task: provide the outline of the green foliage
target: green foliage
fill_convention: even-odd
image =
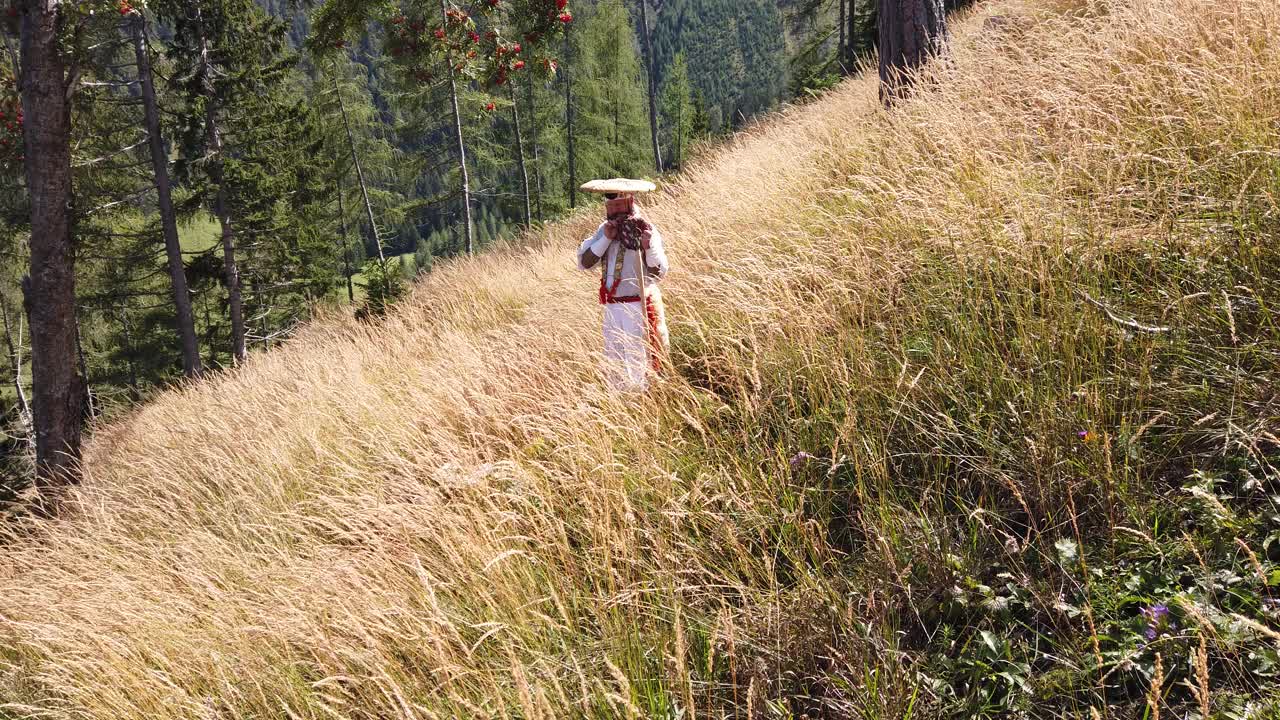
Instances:
[[[654,33],[655,55],[660,79],[664,81],[677,54],[683,53],[692,71],[690,77],[693,86],[702,92],[708,107],[710,130],[715,133],[739,126],[745,119],[773,107],[782,99],[787,86],[783,19],[775,0],[671,0],[663,3]]]
[[[682,54],[677,54],[668,73],[662,90],[661,103],[663,122],[667,147],[665,154],[673,168],[682,168],[688,152],[690,143],[694,138],[695,126],[697,119],[692,89],[689,82],[687,65]]]
[[[648,125],[643,68],[638,44],[628,11],[621,0],[602,0],[582,22],[576,37],[581,44],[581,51],[573,53],[578,60],[575,70],[579,79],[575,84],[577,115],[580,129],[578,156],[579,177],[626,177],[643,175],[651,161],[647,159]]]
[[[373,258],[364,265],[363,273],[366,298],[357,316],[367,319],[384,316],[395,301],[403,297],[407,288],[405,280],[409,273],[405,272],[404,263],[398,260],[383,262]]]

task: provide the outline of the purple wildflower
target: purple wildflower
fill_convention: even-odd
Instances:
[[[1158,604],[1142,609],[1141,614],[1147,619],[1147,626],[1142,634],[1148,642],[1154,641],[1159,637],[1175,630],[1176,626],[1171,617],[1169,607],[1165,604]]]
[[[805,464],[816,459],[814,456],[806,452],[799,452],[790,459],[789,463],[792,471],[796,471]]]

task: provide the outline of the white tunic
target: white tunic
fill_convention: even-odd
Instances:
[[[642,390],[646,388],[652,371],[646,337],[644,308],[642,302],[606,303],[603,322],[606,376],[613,387],[624,390]],[[638,297],[640,293],[637,271],[639,264],[639,252],[625,250],[620,242],[610,240],[604,236],[605,223],[593,235],[584,240],[578,251],[578,265],[580,269],[603,273],[607,288],[613,288],[618,252],[625,252],[620,280],[615,297]],[[649,270],[646,274],[647,290],[659,308],[658,336],[664,348],[669,344],[669,334],[662,314],[658,284],[667,274],[669,267],[661,234],[654,228],[646,256]],[[596,266],[588,269],[583,263],[587,250],[602,258]]]

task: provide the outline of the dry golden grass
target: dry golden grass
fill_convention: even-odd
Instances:
[[[992,0],[957,26],[954,60],[917,99],[888,114],[877,106],[874,79],[854,79],[821,101],[780,112],[670,183],[647,210],[668,237],[674,268],[666,289],[679,372],[646,398],[606,392],[597,371],[599,335],[593,276],[573,270],[573,249],[596,222],[590,213],[540,230],[525,246],[439,268],[378,328],[339,319],[317,323],[284,349],[253,358],[247,367],[170,393],[93,437],[85,479],[63,520],[22,524],[0,551],[0,704],[0,716],[72,718],[253,718],[646,717],[797,716],[806,706],[826,717],[900,717],[942,703],[913,670],[896,634],[929,600],[919,568],[954,551],[933,494],[945,475],[920,472],[906,495],[890,503],[903,444],[954,469],[960,487],[1007,488],[1035,532],[1063,525],[1060,502],[1072,482],[1044,432],[1120,415],[1107,393],[1084,382],[1124,341],[1105,318],[1074,301],[1072,277],[1053,257],[1087,269],[1126,249],[1225,244],[1211,222],[1176,223],[1174,207],[1223,210],[1218,180],[1232,177],[1235,209],[1265,206],[1280,104],[1280,7],[1272,0],[1144,0],[1058,4]],[[1014,414],[962,428],[949,419],[950,389],[980,379],[1000,394],[1006,365],[970,365],[969,358],[1023,356],[1001,344],[1010,336],[1037,343],[1056,322],[1077,344],[1051,347],[1066,368],[1040,386],[1030,380]],[[966,316],[965,278],[1028,283],[1008,318]],[[786,461],[799,449],[854,469],[851,487],[814,492]],[[966,347],[935,347],[959,337],[927,320],[954,300],[957,325],[977,328]],[[838,516],[858,529],[849,542],[811,514],[823,503],[856,505]],[[997,13],[1032,18],[1015,32],[983,33],[983,19]],[[1023,423],[1013,456],[1002,458],[996,425]],[[922,328],[933,343],[925,362],[909,354]],[[1168,409],[1162,428],[1193,413],[1192,403]],[[1057,301],[1064,310],[1046,320],[1039,301]],[[934,297],[927,277],[952,271]]]

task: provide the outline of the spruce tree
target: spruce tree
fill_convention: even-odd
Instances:
[[[744,119],[774,107],[788,88],[784,21],[776,0],[665,0],[655,31],[655,53],[662,80],[676,53],[683,52],[689,67],[691,84],[702,92],[707,104],[713,132],[720,132],[737,125]]]
[[[196,4],[174,0],[155,0],[150,6],[172,32],[166,43],[174,68],[176,106],[183,129],[178,168],[191,204],[209,210],[219,223],[229,323],[232,362],[244,362],[248,350],[242,255],[271,228],[269,205],[292,190],[282,178],[284,169],[271,156],[278,140],[291,132],[291,118],[301,114],[296,105],[289,106],[286,83],[295,60],[286,53],[287,27],[266,15],[253,0],[202,0]],[[258,301],[265,299],[258,287]]]
[[[584,176],[609,177],[641,175],[649,164],[645,160],[648,141],[642,68],[630,15],[620,0],[602,0],[583,24],[583,56],[578,65],[578,93],[576,105],[580,128],[577,138],[581,141],[577,160],[578,168]]]
[[[659,140],[658,92],[654,56],[652,45],[651,29],[648,17],[648,0],[637,0],[640,12],[640,22],[639,33],[643,43],[645,78],[654,166],[657,172],[662,172],[664,167]]]
[[[355,302],[355,276],[365,256],[385,257],[385,249],[381,229],[387,226],[387,209],[401,207],[405,201],[402,189],[413,182],[394,143],[398,141],[376,104],[370,70],[366,65],[353,59],[345,47],[326,58],[316,58],[316,70],[307,90],[308,103],[313,108],[323,136],[327,181],[332,199],[326,215],[335,219],[331,229],[335,236],[333,247],[337,250],[350,304]],[[365,242],[356,244],[351,238],[352,228],[363,232]]]
[[[191,378],[202,372],[191,300],[185,272],[169,173],[167,147],[161,129],[160,111],[151,63],[151,47],[147,20],[141,11],[134,10],[128,25],[135,49],[136,69],[144,112],[149,153],[152,165],[161,225],[177,325],[181,346],[184,374]]]
[[[688,69],[683,54],[677,54],[667,75],[663,90],[662,101],[662,111],[668,133],[668,157],[673,167],[682,168],[695,125],[695,114],[693,94],[688,75]]]

